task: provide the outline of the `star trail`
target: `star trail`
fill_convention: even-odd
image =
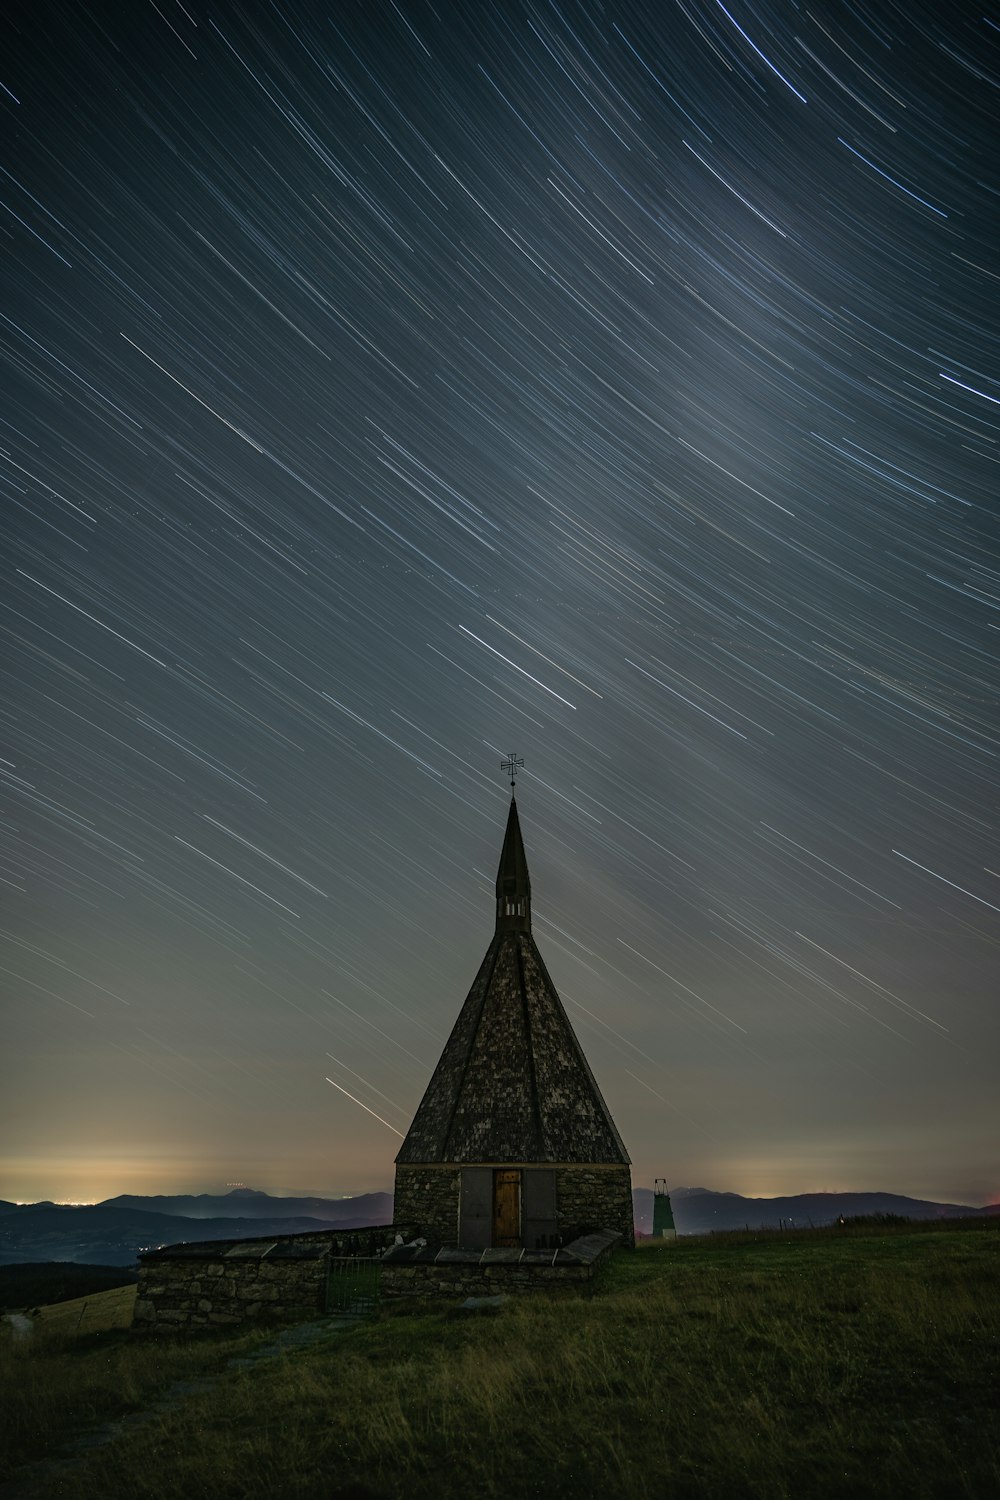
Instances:
[[[213,1188],[233,1178],[277,1192],[389,1188],[393,1158],[488,943],[513,748],[539,944],[634,1162],[633,1179],[765,1193],[874,1188],[975,1203],[997,1199],[1000,714],[1000,345],[1000,25],[976,6],[692,1],[568,3],[68,4],[40,1],[6,12],[0,49],[0,351],[3,1064],[0,1197],[72,1199]]]

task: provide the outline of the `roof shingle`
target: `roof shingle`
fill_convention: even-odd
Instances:
[[[397,1157],[397,1163],[543,1162],[629,1164],[628,1156],[530,931],[530,886],[515,804],[512,799],[497,882],[497,929]]]

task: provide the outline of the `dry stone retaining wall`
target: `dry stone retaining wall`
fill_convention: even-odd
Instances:
[[[506,1267],[463,1268],[447,1265],[423,1265],[403,1266],[383,1265],[380,1274],[380,1295],[387,1297],[443,1297],[494,1296],[498,1294],[538,1291],[550,1292],[556,1288],[572,1286],[589,1281],[593,1273],[592,1267],[529,1267],[521,1269]]]
[[[161,1331],[206,1328],[260,1320],[287,1322],[325,1312],[330,1260],[332,1256],[375,1256],[393,1243],[398,1232],[411,1239],[417,1232],[416,1224],[345,1231],[317,1231],[288,1237],[178,1244],[143,1253],[132,1326]]]
[[[454,1297],[482,1296],[573,1288],[592,1280],[597,1264],[623,1241],[620,1233],[601,1231],[580,1238],[556,1252],[504,1250],[469,1251],[407,1245],[392,1248],[383,1259],[380,1274],[380,1292],[383,1297],[428,1296]]]
[[[155,1265],[142,1268],[133,1325],[162,1329],[232,1325],[246,1321],[268,1318],[278,1321],[291,1321],[323,1311],[329,1255],[322,1251],[313,1259],[270,1262],[260,1258],[159,1260]]]
[[[625,1236],[610,1229],[583,1236],[557,1251],[502,1249],[472,1251],[436,1247],[423,1242],[396,1244],[396,1237],[414,1241],[418,1225],[395,1225],[367,1231],[325,1232],[256,1240],[178,1244],[143,1254],[134,1317],[135,1328],[162,1332],[204,1329],[261,1320],[291,1322],[325,1312],[331,1258],[357,1256],[370,1259],[380,1255],[380,1293],[387,1297],[464,1297],[578,1288],[590,1281],[597,1265]]]

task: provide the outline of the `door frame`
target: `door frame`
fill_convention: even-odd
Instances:
[[[491,1242],[494,1248],[523,1248],[523,1170],[519,1167],[494,1168],[493,1177],[493,1205]],[[512,1197],[516,1208],[516,1234],[499,1234],[500,1223],[499,1210],[501,1185],[509,1191],[513,1187]]]

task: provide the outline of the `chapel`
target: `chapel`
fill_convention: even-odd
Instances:
[[[630,1160],[532,935],[530,882],[516,803],[512,795],[497,875],[495,933],[396,1159],[394,1220],[418,1223],[433,1244],[463,1249],[554,1249],[595,1230],[610,1230],[634,1245]]]

